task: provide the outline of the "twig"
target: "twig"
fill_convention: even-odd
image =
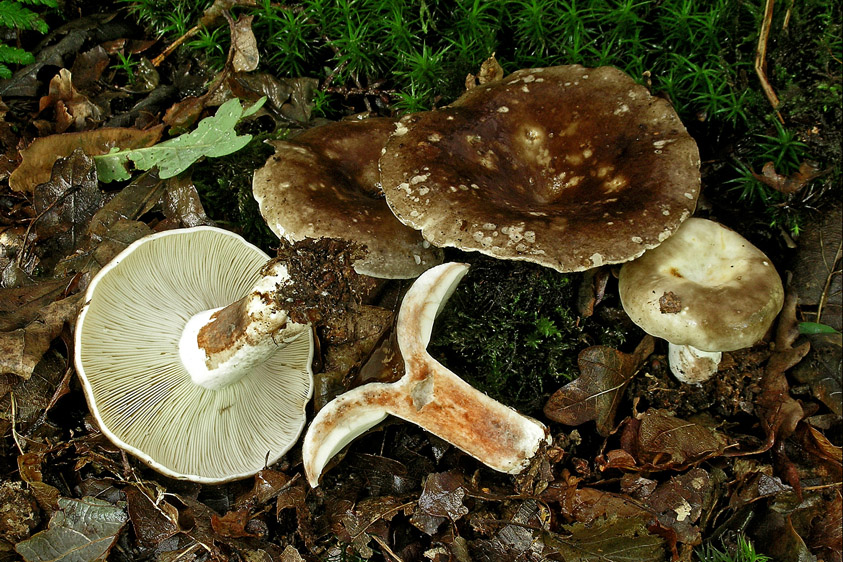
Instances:
[[[11,418],[11,432],[16,445],[21,455],[25,454],[24,453],[23,447],[20,441],[18,433],[16,429],[16,401],[14,391],[11,391],[10,394]]]
[[[841,243],[836,251],[834,259],[830,265],[826,263],[826,266],[829,272],[818,305],[816,316],[816,322],[821,323],[821,317],[833,277],[836,274],[841,274],[840,270],[835,271],[834,268],[836,264],[840,261],[843,254],[843,243]],[[825,255],[823,255],[824,260],[825,262]]]
[[[197,33],[203,27],[200,23],[191,28],[167,47],[164,51],[154,58],[153,58],[151,62],[154,67],[158,67],[164,60],[168,56],[180,46],[188,39]]]
[[[754,65],[755,71],[761,83],[762,89],[776,113],[777,117],[781,123],[784,123],[783,117],[777,109],[780,103],[776,94],[768,80],[766,70],[766,57],[767,45],[774,9],[775,0],[766,0],[765,12],[759,34],[759,38]]]

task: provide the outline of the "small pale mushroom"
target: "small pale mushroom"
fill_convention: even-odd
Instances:
[[[646,332],[669,341],[669,362],[672,373],[683,383],[702,383],[717,371],[723,351],[731,351],[749,347],[762,339],[783,306],[784,292],[780,276],[766,255],[739,234],[716,222],[699,218],[690,218],[666,241],[634,261],[624,264],[619,273],[619,292],[623,306],[632,320]]]
[[[337,397],[318,412],[305,435],[302,451],[305,474],[311,486],[316,487],[323,470],[330,459],[354,439],[391,414],[417,425],[450,443],[497,471],[514,474],[524,469],[543,443],[549,441],[549,433],[544,425],[494,400],[471,386],[430,356],[426,350],[435,318],[466,272],[468,265],[451,262],[435,267],[422,274],[409,289],[400,308],[396,329],[398,346],[405,363],[405,374],[395,383],[369,383],[353,389]]]
[[[305,423],[305,407],[312,393],[313,334],[309,326],[292,322],[270,293],[290,280],[283,262],[269,262],[267,254],[233,233],[211,226],[160,232],[138,240],[123,251],[91,280],[75,329],[75,365],[91,411],[102,431],[113,442],[167,476],[205,483],[218,483],[249,476],[281,458],[297,440]]]
[[[694,210],[700,188],[699,153],[695,144],[668,101],[654,96],[623,72],[613,67],[587,68],[574,65],[520,70],[499,81],[473,88],[445,108],[406,116],[399,121],[380,160],[382,188],[392,210],[402,222],[421,231],[424,238],[436,246],[480,252],[498,258],[532,261],[567,273],[630,260],[665,240]]]
[[[371,118],[363,120],[341,121],[313,128],[288,141],[271,142],[276,152],[261,169],[257,170],[253,179],[253,194],[268,225],[278,237],[293,242],[309,238],[335,238],[366,246],[366,256],[355,262],[354,267],[358,273],[384,279],[412,278],[442,261],[442,251],[432,246],[416,231],[397,220],[384,200],[378,175],[377,162],[387,138],[393,129],[394,120],[386,118]]]

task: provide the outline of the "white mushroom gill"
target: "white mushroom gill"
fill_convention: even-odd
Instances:
[[[283,455],[296,441],[304,423],[304,409],[312,391],[312,336],[306,329],[249,370],[248,376],[237,377],[213,390],[194,383],[179,353],[179,341],[189,320],[202,311],[215,309],[241,299],[254,288],[269,257],[237,235],[215,228],[199,227],[158,233],[136,242],[100,271],[89,286],[86,303],[76,324],[76,365],[90,407],[104,434],[117,444],[168,476],[209,483],[221,482],[251,475]]]

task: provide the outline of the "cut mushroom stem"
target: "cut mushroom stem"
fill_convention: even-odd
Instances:
[[[493,469],[507,473],[518,473],[526,467],[543,442],[549,441],[549,433],[544,425],[494,400],[471,386],[431,357],[426,350],[435,318],[466,272],[469,266],[459,263],[447,263],[429,270],[419,277],[406,294],[398,316],[396,332],[399,349],[405,362],[405,375],[395,383],[371,383],[354,389],[336,398],[318,413],[306,434],[303,446],[303,459],[306,476],[311,486],[317,486],[322,470],[332,457],[355,438],[378,423],[390,414],[415,424],[449,442]]]
[[[270,295],[278,286],[289,282],[290,278],[285,264],[275,262],[268,265],[263,275],[247,296],[225,307],[204,310],[192,316],[186,324],[179,342],[179,353],[185,367],[194,383],[211,390],[218,390],[239,380],[285,345],[303,333],[309,326],[290,321],[286,310],[282,309]]]
[[[689,345],[680,345],[669,343],[668,352],[668,358],[671,371],[680,382],[691,384],[704,382],[711,378],[717,371],[722,357],[722,352],[714,352],[704,351]]]

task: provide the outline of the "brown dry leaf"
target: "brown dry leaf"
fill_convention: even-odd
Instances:
[[[178,518],[178,510],[164,499],[163,490],[140,484],[125,486],[123,490],[126,496],[128,514],[132,525],[135,536],[140,544],[148,548],[153,548],[157,546],[163,541],[173,536],[179,531]]]
[[[60,298],[69,284],[70,279],[48,279],[35,284],[12,288],[0,288],[0,331],[9,331],[24,327],[32,320],[41,309]]]
[[[647,506],[658,514],[659,523],[663,526],[674,530],[680,542],[690,545],[701,544],[701,533],[699,528],[696,524],[700,517],[704,506],[713,490],[713,486],[708,473],[700,468],[694,468],[686,473],[672,478],[658,486],[654,493],[647,499]]]
[[[812,180],[828,172],[828,170],[819,170],[816,163],[805,161],[800,164],[798,171],[787,176],[784,176],[776,172],[774,162],[768,162],[762,167],[762,174],[752,173],[754,178],[775,190],[787,195],[795,193]]]
[[[58,159],[54,164],[50,180],[36,186],[33,196],[33,202],[37,215],[34,221],[33,229],[38,239],[37,251],[42,260],[41,267],[47,267],[45,261],[55,263],[78,247],[86,235],[89,221],[102,205],[104,196],[98,185],[94,163],[81,149],[76,149],[70,156]]]
[[[99,80],[104,70],[109,66],[110,59],[109,55],[100,44],[90,50],[80,53],[75,57],[71,72],[73,79],[73,84],[80,89],[84,90],[92,86]]]
[[[824,507],[819,511],[822,515],[813,522],[810,534],[807,541],[813,553],[826,562],[841,562],[843,558],[843,497],[838,491],[831,500],[826,501]]]
[[[61,495],[60,490],[49,484],[43,482],[42,467],[45,461],[45,453],[38,453],[30,452],[18,456],[17,463],[20,476],[23,481],[26,482],[29,488],[38,502],[39,506],[47,513],[51,514],[59,509],[58,500]]]
[[[798,240],[798,249],[794,260],[789,269],[794,272],[790,285],[797,294],[801,313],[805,320],[827,324],[839,331],[843,330],[843,276],[841,276],[841,260],[843,260],[843,205],[838,204],[828,209],[809,220]],[[822,316],[817,318],[818,311]]]
[[[410,522],[419,529],[429,535],[435,534],[441,524],[447,520],[455,521],[468,514],[469,510],[462,504],[466,494],[463,475],[458,470],[440,473],[430,473],[425,481],[423,490],[418,500],[418,510],[413,513]]]
[[[0,373],[10,373],[25,379],[29,379],[43,356],[49,349],[52,342],[61,332],[65,324],[73,322],[78,312],[81,302],[81,293],[52,303],[43,308],[26,327],[11,331],[0,333]]]
[[[340,516],[340,521],[349,541],[363,558],[369,558],[375,553],[369,545],[374,534],[387,541],[391,541],[388,522],[400,512],[410,516],[415,501],[407,502],[393,496],[366,498],[356,504],[353,509],[349,509]]]
[[[250,514],[248,509],[243,508],[234,511],[230,511],[221,517],[216,514],[211,514],[211,524],[215,533],[223,537],[236,538],[257,536],[245,529],[250,520]]]
[[[191,179],[187,177],[175,176],[165,180],[166,190],[163,197],[163,212],[166,218],[174,222],[179,226],[186,227],[205,226],[215,224],[206,214],[195,186]]]
[[[843,336],[839,334],[814,334],[806,336],[812,348],[805,358],[794,367],[792,375],[798,382],[810,385],[813,395],[824,403],[837,416],[843,415],[843,402],[841,398],[843,394]]]
[[[646,562],[659,562],[667,559],[664,543],[662,539],[648,532],[646,518],[612,516],[596,521],[591,526],[580,523],[563,526],[569,532],[568,536],[544,534],[543,538],[546,545],[562,555],[565,562],[596,562],[603,561]]]
[[[723,435],[700,424],[675,417],[666,410],[650,409],[636,417],[626,421],[621,433],[621,443],[624,450],[636,461],[638,468],[677,469],[701,460],[722,454],[728,445],[728,441]]]
[[[233,52],[231,64],[234,72],[250,72],[257,68],[259,61],[259,53],[256,39],[251,27],[254,16],[240,15],[236,21],[229,18],[230,31],[231,35],[231,48]]]
[[[793,291],[788,290],[777,328],[775,351],[768,360],[761,383],[762,391],[756,399],[756,409],[767,437],[766,441],[761,451],[769,450],[776,441],[781,441],[791,435],[805,414],[801,404],[790,396],[790,387],[785,373],[800,362],[810,350],[810,342],[806,341],[793,348],[793,344],[799,335],[796,319],[796,307],[797,297]]]
[[[580,352],[578,359],[581,376],[574,381],[564,386],[551,396],[544,408],[545,414],[550,420],[574,426],[593,420],[597,422],[597,429],[601,436],[607,436],[613,428],[616,411],[626,385],[637,372],[642,364],[654,350],[654,339],[650,336],[646,336],[631,355],[605,346],[592,346]]]
[[[504,76],[504,71],[502,67],[496,59],[494,53],[481,64],[480,70],[476,76],[473,74],[468,74],[465,81],[466,90],[472,89],[478,86],[495,82],[502,80]]]
[[[72,76],[70,70],[62,68],[56,76],[50,82],[48,95],[41,98],[39,104],[39,112],[43,112],[47,109],[52,107],[55,112],[55,129],[56,133],[62,133],[69,129],[80,131],[85,129],[87,125],[101,121],[103,116],[102,110],[85,96],[77,91],[72,82]]]
[[[50,180],[53,166],[58,158],[70,156],[76,148],[81,148],[89,157],[108,153],[112,148],[127,149],[148,147],[158,142],[162,134],[163,126],[159,125],[146,130],[141,130],[130,128],[105,128],[75,133],[66,133],[37,138],[25,149],[21,151],[22,163],[9,177],[9,184],[12,189],[19,192],[32,193],[35,187]]]

